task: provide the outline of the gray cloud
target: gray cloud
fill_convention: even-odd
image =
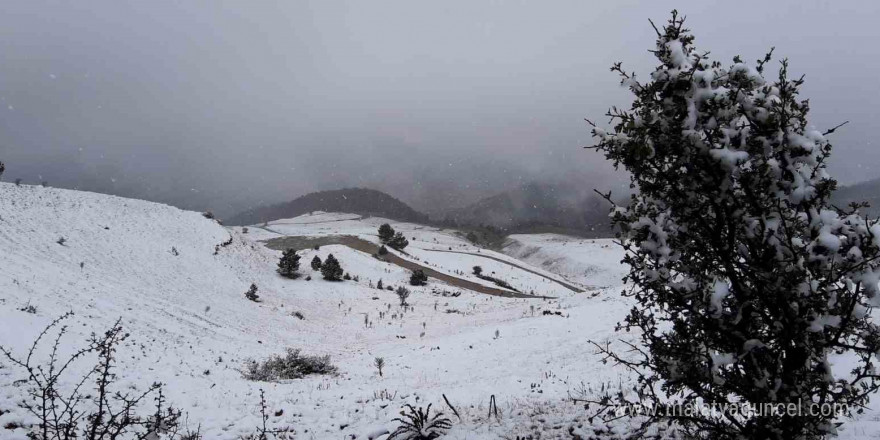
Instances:
[[[253,205],[289,199],[312,190],[358,185],[386,190],[425,210],[457,205],[529,180],[571,182],[586,188],[620,186],[622,180],[599,155],[578,148],[591,142],[582,117],[600,117],[610,105],[628,105],[630,98],[607,69],[613,61],[623,60],[628,69],[646,73],[654,66],[648,50],[655,37],[646,19],[665,20],[672,5],[659,2],[511,1],[250,2],[89,0],[80,2],[6,1],[0,20],[0,158],[8,163],[7,178],[104,191],[227,213]],[[687,15],[699,45],[725,61],[737,54],[754,61],[773,45],[780,56],[791,57],[793,71],[806,74],[805,97],[811,98],[814,124],[825,128],[850,119],[851,123],[833,138],[837,152],[830,169],[845,184],[879,176],[880,154],[870,133],[880,114],[880,88],[875,86],[880,67],[879,5],[875,2],[743,1],[739,2],[685,1],[674,5]]]

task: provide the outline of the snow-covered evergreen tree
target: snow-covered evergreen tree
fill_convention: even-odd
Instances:
[[[290,278],[296,278],[300,275],[298,273],[300,256],[296,252],[294,249],[288,249],[284,251],[278,265],[277,272],[281,275]]]
[[[322,266],[322,261],[319,256],[315,255],[310,264],[312,269],[316,271],[320,270]]]
[[[258,288],[256,284],[252,283],[245,295],[247,299],[255,302],[259,302],[259,295],[257,294]]]
[[[386,244],[390,242],[393,238],[395,234],[394,229],[387,223],[381,225],[378,229],[378,235],[381,242]]]
[[[612,68],[636,97],[630,111],[612,108],[613,131],[593,126],[596,148],[629,172],[636,192],[626,207],[616,207],[611,214],[629,265],[627,294],[637,303],[620,327],[637,332],[644,346],[632,345],[624,355],[605,344],[596,344],[602,353],[638,373],[637,393],[604,399],[602,405],[626,399],[667,407],[692,402],[796,405],[800,411],[744,417],[741,413],[668,415],[664,410],[644,418],[643,429],[667,421],[699,438],[750,438],[773,439],[819,438],[833,432],[843,404],[854,410],[867,403],[880,384],[875,365],[880,345],[880,333],[869,312],[880,303],[880,223],[860,217],[857,205],[842,211],[828,202],[836,183],[824,169],[832,148],[824,133],[807,124],[808,103],[797,96],[804,79],[791,79],[785,59],[774,78],[764,78],[770,54],[751,67],[736,57],[728,68],[697,51],[680,15],[674,12],[670,21],[661,29],[653,52],[660,64],[644,82],[618,64]],[[847,370],[831,369],[831,356],[846,355]],[[822,413],[809,412],[826,403]]]
[[[336,258],[331,254],[329,254],[323,263],[321,268],[321,272],[324,279],[330,281],[341,281],[343,276],[344,272],[340,264]]]
[[[424,271],[421,269],[415,269],[411,274],[410,278],[409,283],[414,286],[422,286],[427,284],[428,278]]]
[[[393,237],[388,243],[389,246],[397,250],[401,250],[408,246],[409,242],[401,232],[396,232]]]

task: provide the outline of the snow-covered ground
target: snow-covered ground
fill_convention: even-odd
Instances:
[[[313,214],[271,222],[264,226],[260,225],[248,227],[249,233],[257,233],[251,238],[266,239],[284,235],[307,236],[338,235],[352,235],[379,244],[377,229],[383,223],[392,223],[395,230],[404,233],[410,244],[401,256],[446,273],[478,283],[491,286],[495,284],[472,275],[473,266],[482,266],[484,274],[505,280],[518,290],[542,296],[565,297],[571,294],[571,290],[549,280],[554,279],[565,281],[564,277],[540,267],[530,267],[537,275],[495,260],[507,261],[522,266],[523,262],[504,254],[475,246],[453,230],[436,228],[417,224],[392,222],[387,219],[374,217],[361,219],[358,215],[318,212]]]
[[[624,271],[621,268],[622,251],[611,239],[587,239],[555,234],[515,234],[509,236],[503,248],[505,254],[563,276],[582,285],[595,289],[602,289],[619,285]]]
[[[91,193],[0,183],[0,344],[22,356],[38,333],[53,319],[71,309],[75,313],[62,349],[68,353],[82,345],[90,333],[106,330],[119,318],[132,337],[119,349],[120,383],[142,389],[154,381],[165,382],[168,401],[185,410],[189,427],[200,426],[205,439],[233,439],[249,432],[259,423],[259,389],[265,390],[272,427],[292,427],[300,439],[367,438],[368,433],[397,426],[393,420],[405,403],[423,406],[429,403],[450,415],[443,393],[461,413],[447,439],[495,439],[540,432],[543,438],[565,437],[570,423],[585,414],[565,397],[584,383],[593,387],[627,380],[624,373],[601,363],[586,341],[617,338],[613,328],[629,307],[618,295],[625,270],[619,263],[621,252],[608,240],[585,240],[555,235],[517,235],[502,253],[476,248],[454,231],[391,221],[410,241],[406,257],[447,273],[481,282],[470,274],[474,264],[522,290],[557,297],[551,300],[495,297],[431,283],[424,287],[410,287],[413,310],[402,312],[393,293],[369,287],[380,279],[392,287],[406,284],[409,272],[344,246],[330,245],[301,252],[303,277],[291,281],[274,272],[280,253],[267,248],[259,241],[284,235],[354,235],[376,242],[376,227],[388,220],[335,213],[318,213],[247,228],[226,228],[198,214],[158,204]],[[339,370],[338,376],[316,376],[280,383],[249,382],[239,372],[248,359],[264,359],[289,347],[302,349],[306,354],[329,355]],[[24,429],[2,430],[2,426],[33,422],[17,404],[25,395],[22,371],[0,359],[0,438],[26,438]],[[315,253],[323,259],[331,252],[357,281],[325,282],[307,266]],[[851,438],[875,432],[875,412],[843,432]],[[255,282],[262,302],[248,302],[243,293]],[[489,399],[495,395],[501,418],[487,418]],[[589,288],[578,294],[543,276]],[[384,377],[379,376],[372,363],[377,355],[385,359]],[[456,297],[432,294],[432,288],[462,292]],[[487,255],[531,269],[533,273],[481,256]],[[70,374],[61,385],[68,388],[79,375]],[[80,373],[89,366],[82,361],[73,366]],[[214,249],[232,236],[232,244]],[[562,315],[543,315],[545,309]],[[37,313],[22,311],[32,305]]]

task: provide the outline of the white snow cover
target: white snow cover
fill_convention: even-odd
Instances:
[[[623,254],[619,247],[610,239],[586,239],[556,234],[515,234],[509,236],[502,252],[510,256],[561,275],[571,281],[591,289],[606,289],[612,286],[618,286],[627,269],[620,264]]]
[[[574,382],[617,378],[619,373],[603,367],[584,345],[584,338],[604,338],[625,310],[611,288],[603,298],[576,294],[534,275],[481,257],[427,251],[433,248],[479,251],[453,233],[410,224],[392,224],[412,241],[407,251],[449,274],[478,263],[513,284],[561,297],[557,300],[504,299],[465,291],[456,298],[429,294],[432,286],[459,291],[444,285],[411,287],[413,311],[401,315],[394,293],[369,288],[368,282],[403,285],[409,272],[337,244],[303,252],[302,272],[313,275],[313,281],[284,279],[274,272],[280,252],[269,250],[256,240],[275,235],[252,225],[246,235],[238,228],[226,228],[197,214],[154,203],[83,192],[0,183],[0,343],[21,356],[45,325],[68,310],[75,311],[63,349],[68,352],[82,345],[89,332],[107,330],[119,317],[132,338],[119,350],[120,382],[142,388],[157,380],[165,383],[169,401],[186,411],[190,428],[200,425],[205,438],[232,439],[252,431],[259,421],[259,389],[264,388],[271,410],[284,409],[283,416],[270,418],[272,426],[292,426],[301,438],[366,438],[368,434],[395,427],[393,420],[405,402],[448,411],[440,395],[444,392],[462,414],[448,438],[493,438],[532,425],[529,415],[548,405],[559,405]],[[284,383],[249,383],[238,371],[247,359],[279,354],[287,347],[301,348],[307,354],[329,354],[341,371],[337,377],[315,376]],[[372,236],[383,219],[350,220],[358,217],[346,214],[318,214],[270,224],[269,229],[312,235],[339,233]],[[4,361],[0,363],[0,408],[0,423],[34,421],[15,405],[24,396],[23,373]],[[332,252],[359,282],[332,283],[321,280],[307,265],[316,252],[322,259]],[[502,413],[502,422],[484,420],[489,398],[494,393]],[[251,283],[257,283],[262,303],[249,302],[243,295]],[[386,358],[385,376],[380,378],[372,364],[375,356]],[[24,429],[2,431],[2,438],[24,438]],[[214,255],[215,246],[231,237],[234,242]],[[543,310],[561,311],[563,316],[541,316]],[[26,305],[36,306],[36,315],[19,310]],[[396,397],[392,400],[377,398],[383,390]],[[89,367],[84,361],[75,365],[77,373]],[[304,321],[290,315],[295,310],[305,315]],[[385,320],[378,316],[392,306]],[[536,272],[557,276],[536,267]],[[578,407],[565,403],[568,412]],[[364,327],[365,315],[372,326]]]
[[[403,314],[393,293],[368,287],[381,278],[386,285],[404,285],[410,273],[338,244],[302,252],[302,272],[314,280],[288,280],[274,273],[280,253],[266,248],[258,240],[284,235],[352,234],[376,241],[376,227],[389,220],[345,214],[319,213],[247,228],[225,228],[197,213],[153,203],[83,192],[0,183],[0,344],[22,355],[45,325],[68,310],[75,311],[62,350],[68,353],[81,346],[89,333],[107,330],[119,317],[131,336],[118,353],[120,384],[142,389],[154,381],[164,382],[169,401],[186,411],[189,428],[200,426],[205,439],[236,439],[259,424],[259,390],[264,388],[270,411],[284,410],[268,420],[272,427],[293,427],[299,439],[383,438],[397,426],[392,420],[405,403],[424,406],[428,403],[450,415],[455,425],[446,439],[508,439],[540,429],[546,438],[568,437],[568,424],[585,416],[582,406],[565,399],[581,382],[594,387],[628,380],[626,372],[602,363],[585,341],[618,340],[613,325],[623,318],[629,306],[618,294],[625,269],[619,263],[623,253],[609,240],[589,240],[549,234],[512,236],[504,254],[474,247],[454,231],[390,222],[411,240],[406,252],[430,267],[474,280],[469,267],[477,264],[520,289],[557,297],[553,300],[500,298],[464,291],[457,298],[432,295],[431,288],[461,291],[432,280],[427,287],[411,287],[414,310]],[[316,376],[280,383],[248,382],[238,372],[246,361],[282,353],[286,347],[301,348],[306,354],[329,354],[340,371],[339,376]],[[0,360],[0,438],[25,439],[25,430],[3,430],[5,424],[34,421],[16,404],[24,397],[23,372]],[[315,253],[324,259],[331,252],[359,282],[326,283],[307,266]],[[843,438],[862,438],[879,433],[874,410],[844,427]],[[488,255],[532,269],[535,274],[479,256],[434,251],[450,249]],[[541,274],[587,288],[585,293],[575,293],[536,274]],[[486,419],[490,395],[496,396],[501,419]],[[258,284],[261,303],[250,302],[243,296],[250,283]],[[462,421],[451,415],[440,394],[445,394],[461,413]],[[385,357],[384,377],[379,377],[372,363],[376,356]],[[215,246],[232,236],[233,242],[214,255]],[[82,361],[73,366],[80,373],[90,365]],[[36,314],[19,310],[34,305]],[[62,388],[78,377],[68,375]],[[544,310],[563,314],[543,316]],[[305,320],[290,315],[300,311]]]

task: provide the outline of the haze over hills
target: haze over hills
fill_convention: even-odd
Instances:
[[[876,217],[880,216],[880,178],[875,179],[839,188],[834,194],[832,198],[834,204],[840,208],[846,208],[850,203],[857,202],[868,202],[870,206],[860,210],[865,214],[871,217]]]
[[[453,209],[431,216],[432,220],[454,227],[479,227],[490,226],[506,232],[545,231],[567,232],[587,236],[611,236],[607,214],[609,205],[596,194],[561,185],[530,183],[480,200],[464,207]],[[344,189],[311,193],[288,202],[251,209],[224,220],[228,225],[248,225],[294,217],[314,211],[345,212],[371,216],[379,216],[402,221],[426,223],[429,218],[393,196],[377,190],[361,188]]]
[[[450,211],[444,217],[444,221],[454,225],[490,225],[502,229],[519,231],[546,228],[554,228],[572,232],[580,235],[603,236],[610,236],[610,227],[608,219],[609,204],[593,192],[587,192],[563,185],[529,183],[494,196],[485,198],[468,206]]]
[[[344,212],[372,216],[380,216],[402,221],[419,222],[427,220],[427,216],[416,211],[403,202],[383,192],[371,189],[361,188],[348,188],[344,189],[315,192],[301,196],[289,202],[255,208],[235,215],[223,221],[228,225],[251,225],[279,219],[296,217],[313,211]]]

